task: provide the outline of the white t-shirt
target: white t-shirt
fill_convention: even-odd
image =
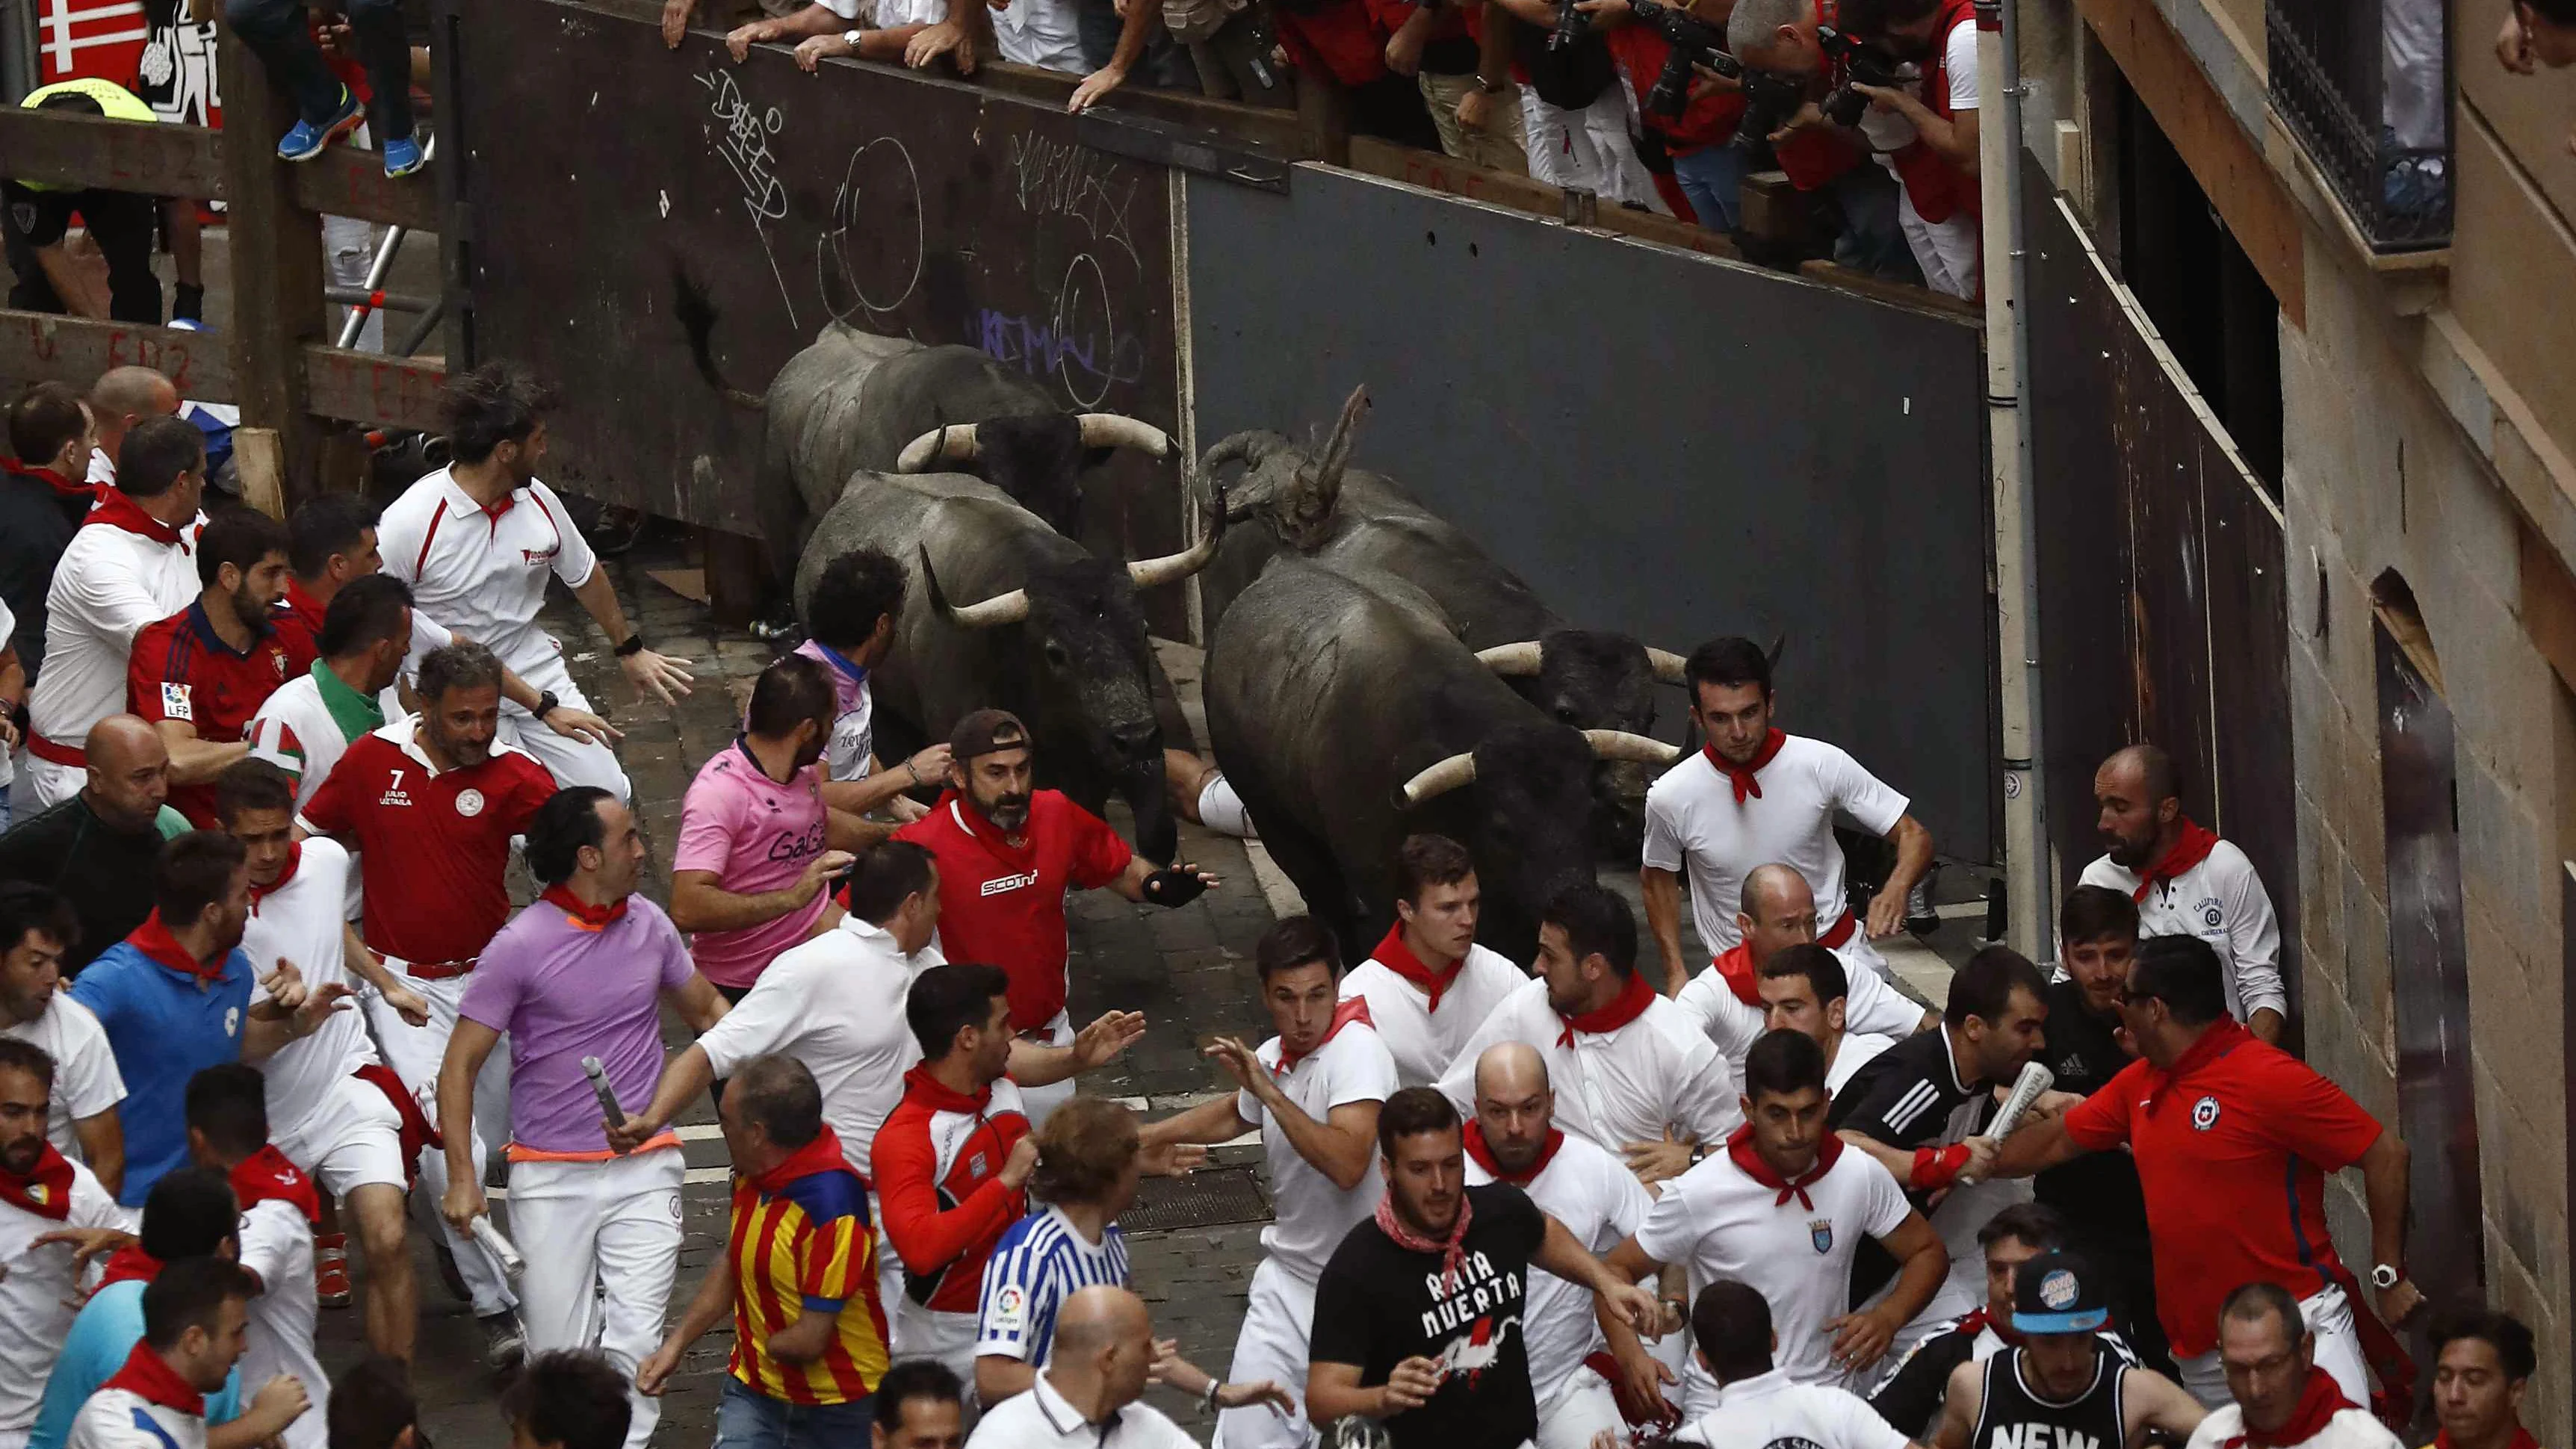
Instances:
[[[1603,1256],[1640,1227],[1653,1200],[1620,1158],[1569,1131],[1544,1168],[1522,1187],[1533,1203],[1597,1256]],[[1604,1346],[1590,1289],[1533,1267],[1528,1276],[1522,1322],[1528,1366],[1538,1402],[1547,1403],[1565,1379],[1582,1367],[1586,1356]],[[1471,1154],[1464,1179],[1470,1187],[1496,1180]]]
[[[1658,1141],[1668,1128],[1705,1144],[1717,1144],[1742,1121],[1735,1078],[1725,1059],[1688,1012],[1657,994],[1640,1017],[1608,1033],[1577,1032],[1565,1043],[1568,1027],[1549,1004],[1546,980],[1533,977],[1504,999],[1456,1054],[1438,1086],[1465,1117],[1474,1113],[1476,1062],[1486,1049],[1501,1042],[1522,1042],[1536,1049],[1545,1061],[1556,1100],[1555,1125],[1614,1151],[1628,1143]]]
[[[1435,1085],[1494,1008],[1532,978],[1500,954],[1473,944],[1433,1011],[1427,993],[1373,958],[1347,972],[1339,986],[1339,999],[1367,998],[1372,1023],[1393,1061],[1402,1087]]]
[[[47,1381],[76,1314],[79,1286],[69,1245],[31,1246],[38,1236],[67,1228],[133,1226],[88,1168],[74,1162],[70,1212],[64,1220],[49,1218],[0,1202],[0,1439],[14,1437],[21,1441],[35,1423]]]
[[[721,1079],[755,1056],[789,1054],[807,1065],[820,1088],[824,1120],[833,1128],[853,1169],[867,1176],[876,1132],[903,1096],[903,1074],[922,1057],[904,1012],[911,981],[943,959],[936,939],[908,957],[899,952],[889,932],[847,915],[835,929],[775,956],[748,994],[697,1041]]]
[[[101,1388],[82,1405],[65,1440],[65,1449],[205,1449],[207,1437],[204,1417],[156,1404],[129,1390]]]
[[[1078,75],[1089,72],[1081,54],[1072,0],[1011,0],[1007,8],[994,12],[993,23],[997,50],[1004,61]]]
[[[48,620],[44,664],[29,702],[30,722],[37,735],[67,748],[82,749],[88,730],[101,719],[126,709],[128,664],[133,640],[144,627],[184,610],[202,592],[192,547],[204,520],[202,514],[184,530],[182,542],[165,544],[109,524],[88,524],[78,529],[58,560],[47,597]]]
[[[1874,1032],[1855,1032],[1847,1029],[1837,1044],[1835,1052],[1827,1067],[1826,1083],[1829,1095],[1838,1094],[1863,1065],[1895,1044],[1895,1038]]]
[[[95,1014],[66,991],[56,991],[46,1011],[36,1019],[0,1030],[2,1036],[26,1042],[45,1050],[56,1064],[46,1137],[56,1149],[76,1161],[84,1161],[73,1123],[115,1109],[127,1094],[111,1045]]]
[[[2336,1412],[2321,1431],[2289,1449],[2401,1449],[2402,1442],[2365,1408],[2355,1407]],[[2219,1449],[2246,1434],[2241,1407],[2231,1402],[2211,1411],[2190,1436],[2187,1449]]]
[[[1717,1389],[1717,1408],[1683,1425],[1674,1435],[1674,1442],[1715,1449],[1792,1444],[1822,1449],[1906,1449],[1910,1441],[1859,1397],[1838,1387],[1792,1381],[1783,1370],[1776,1370]]]
[[[1700,1025],[1732,1067],[1740,1068],[1752,1046],[1767,1031],[1765,1010],[1740,1000],[1714,965],[1704,968],[1683,987],[1674,1002]],[[1846,1030],[1855,1033],[1876,1033],[1898,1040],[1915,1032],[1922,1020],[1925,1009],[1889,985],[1874,968],[1837,951],[1846,973]]]
[[[2240,1022],[2266,1006],[2287,1016],[2287,997],[2280,970],[2280,931],[2268,892],[2249,858],[2234,843],[2221,839],[2203,861],[2150,889],[2139,906],[2140,936],[2193,935],[2206,941],[2230,969],[2225,979],[2227,1008]],[[2085,867],[2080,882],[2136,895],[2139,875],[2104,856]]]
[[[330,837],[317,836],[301,841],[291,874],[276,888],[255,894],[241,944],[254,969],[253,1003],[268,999],[258,978],[274,970],[280,958],[296,965],[309,991],[335,984],[358,988],[345,966],[343,928],[353,861],[346,848]],[[360,1012],[353,1007],[331,1013],[314,1034],[289,1042],[257,1065],[265,1079],[272,1135],[295,1135],[344,1077],[377,1059]]]
[[[1736,803],[1731,780],[1710,763],[1705,751],[1693,753],[1660,776],[1648,792],[1642,862],[1647,867],[1684,873],[1700,939],[1717,953],[1733,947],[1740,937],[1736,924],[1744,877],[1762,864],[1785,863],[1800,871],[1817,902],[1820,931],[1829,931],[1845,909],[1844,858],[1832,832],[1836,811],[1850,815],[1865,831],[1884,836],[1905,816],[1909,801],[1870,774],[1840,747],[1791,734],[1755,778],[1763,794]]]
[[[1154,1406],[1137,1400],[1122,1407],[1113,1421],[1099,1426],[1087,1421],[1041,1371],[1029,1392],[1016,1395],[983,1415],[967,1442],[971,1449],[1135,1449],[1196,1449],[1196,1442]]]
[[[1775,1362],[1793,1381],[1834,1385],[1842,1380],[1824,1324],[1848,1311],[1851,1258],[1864,1237],[1883,1237],[1900,1227],[1912,1209],[1892,1174],[1864,1151],[1845,1148],[1824,1175],[1781,1204],[1778,1189],[1753,1180],[1724,1152],[1718,1152],[1667,1185],[1635,1236],[1641,1250],[1658,1263],[1685,1265],[1692,1302],[1707,1284],[1721,1278],[1739,1279],[1760,1291],[1770,1306],[1778,1342]],[[1694,1360],[1684,1373],[1703,1395],[1714,1385]]]
[[[550,575],[575,589],[587,582],[598,563],[594,552],[569,518],[559,497],[539,480],[514,493],[497,516],[484,510],[442,469],[416,480],[383,514],[377,527],[385,571],[411,585],[417,612],[425,612],[442,625],[489,647],[513,672],[544,689],[563,679],[560,643],[537,626]]]
[[[282,1200],[259,1200],[242,1214],[239,1231],[240,1264],[260,1276],[264,1291],[248,1301],[247,1342],[240,1364],[241,1382],[252,1391],[278,1374],[293,1375],[305,1385],[312,1406],[287,1427],[282,1437],[286,1449],[322,1449],[327,1442],[327,1402],[330,1382],[314,1351],[317,1311],[313,1225],[296,1209]]]
[[[1237,1093],[1236,1109],[1243,1121],[1259,1124],[1271,1176],[1275,1221],[1261,1233],[1265,1252],[1308,1286],[1313,1284],[1349,1229],[1373,1213],[1384,1188],[1382,1175],[1371,1166],[1356,1186],[1346,1192],[1300,1155],[1274,1116],[1247,1090]],[[1377,1031],[1355,1021],[1339,1030],[1320,1048],[1297,1061],[1283,1076],[1275,1071],[1282,1057],[1282,1040],[1274,1035],[1255,1054],[1293,1104],[1320,1123],[1339,1105],[1368,1101],[1382,1102],[1398,1090],[1397,1069]]]

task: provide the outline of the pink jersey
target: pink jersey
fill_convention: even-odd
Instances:
[[[819,795],[820,770],[809,765],[784,786],[768,776],[739,738],[701,767],[684,798],[682,823],[672,870],[712,872],[718,890],[748,896],[783,889],[793,884],[826,848],[827,813]],[[763,924],[738,930],[695,933],[692,951],[699,969],[713,984],[736,988],[750,987],[773,957],[803,941],[829,902],[820,890],[807,905]]]

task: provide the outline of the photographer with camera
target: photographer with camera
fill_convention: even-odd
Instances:
[[[1902,120],[1911,137],[1892,149],[1881,146],[1878,159],[1900,182],[1899,221],[1928,288],[1961,298],[1974,298],[1980,285],[1976,28],[1971,0],[1842,0],[1841,15],[1847,36],[1918,70],[1917,78],[1891,86],[1855,81],[1851,89],[1869,100],[1873,119]]]
[[[1838,28],[1834,0],[1739,0],[1727,24],[1728,50],[1742,63],[1748,104],[1743,130],[1769,138],[1781,170],[1800,191],[1831,190],[1845,224],[1833,256],[1836,263],[1887,278],[1914,281],[1919,275],[1897,217],[1897,186],[1883,169],[1859,163],[1878,148],[1871,134],[1887,125],[1868,121],[1872,101],[1853,86],[1893,84],[1896,70],[1883,54],[1858,44]]]
[[[1711,65],[1732,63],[1724,55],[1725,27],[1736,0],[1696,0],[1668,5],[1659,0],[1576,0],[1575,6],[1603,36],[1636,95],[1642,127],[1662,141],[1679,186],[1703,228],[1731,233],[1740,218],[1740,188],[1749,160],[1746,149],[1733,144],[1745,105],[1741,81],[1710,69]]]
[[[1478,105],[1517,106],[1530,176],[1549,185],[1590,192],[1611,203],[1667,212],[1631,136],[1630,104],[1603,32],[1577,0],[1491,0],[1467,11],[1468,27],[1481,43]]]

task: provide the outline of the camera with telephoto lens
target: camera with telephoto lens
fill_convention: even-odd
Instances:
[[[1687,105],[1694,66],[1704,66],[1728,78],[1745,78],[1745,70],[1725,48],[1725,27],[1707,22],[1678,5],[1668,5],[1655,0],[1629,0],[1634,20],[1663,38],[1670,48],[1665,64],[1644,102],[1646,111],[1670,119],[1681,117]]]
[[[1818,40],[1829,69],[1839,61],[1843,76],[1819,103],[1820,112],[1835,125],[1847,128],[1856,126],[1871,102],[1856,86],[1894,87],[1911,78],[1907,67],[1884,52],[1855,39],[1830,26],[1818,26]]]

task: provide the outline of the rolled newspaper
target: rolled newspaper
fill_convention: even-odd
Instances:
[[[588,1056],[582,1059],[582,1065],[593,1087],[605,1119],[610,1127],[622,1127],[625,1123],[625,1115],[606,1076],[601,1059],[595,1056]]]
[[[488,1215],[478,1215],[471,1219],[470,1225],[473,1236],[491,1253],[507,1276],[517,1278],[524,1272],[525,1260],[515,1247],[491,1221]]]
[[[2043,1064],[2035,1060],[2025,1064],[2008,1096],[1982,1135],[2000,1143],[2014,1131],[2020,1119],[2039,1096],[2051,1088],[2054,1081],[2053,1073]],[[1974,1178],[1964,1174],[1958,1180],[1963,1184],[1975,1182]]]

